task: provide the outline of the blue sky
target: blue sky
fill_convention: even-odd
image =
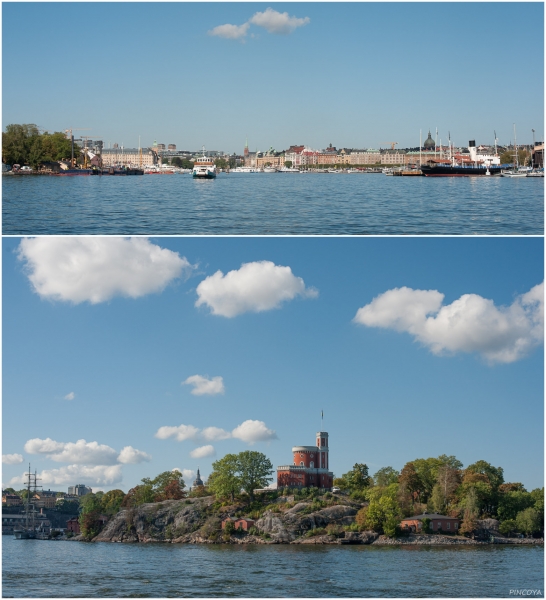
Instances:
[[[454,454],[466,465],[481,459],[504,468],[506,481],[521,481],[529,490],[543,485],[543,401],[542,294],[534,287],[543,282],[543,240],[538,238],[441,239],[393,238],[158,238],[157,239],[77,238],[3,239],[3,454],[13,455],[3,467],[3,485],[20,475],[29,461],[42,475],[45,489],[62,489],[81,482],[104,490],[119,487],[126,491],[143,477],[179,467],[190,481],[198,465],[206,478],[213,461],[226,453],[254,449],[265,453],[275,466],[290,463],[292,445],[312,444],[324,409],[324,428],[330,433],[331,467],[338,476],[360,461],[368,464],[372,473],[386,465],[399,469],[414,458]]]
[[[251,149],[284,149],[295,143],[322,149],[331,143],[338,147],[387,147],[390,140],[402,147],[418,146],[420,128],[425,139],[428,128],[446,142],[449,131],[455,145],[466,145],[469,139],[492,144],[495,130],[502,145],[513,141],[513,122],[517,125],[519,143],[532,143],[532,128],[538,141],[544,137],[543,4],[518,2],[402,3],[41,3],[3,3],[3,123],[35,123],[46,129],[91,128],[77,133],[129,146],[159,142],[193,150],[200,147],[242,153],[246,135]],[[242,37],[227,39],[209,32],[227,35],[223,25],[234,25]]]

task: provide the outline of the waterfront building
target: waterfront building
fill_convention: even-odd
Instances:
[[[159,158],[158,152],[150,148],[119,148],[103,149],[101,155],[103,167],[124,166],[135,168],[152,166],[158,164]]]
[[[13,494],[4,494],[2,497],[2,504],[6,506],[21,506],[23,503],[22,499],[20,496]]]
[[[36,493],[33,497],[33,502],[36,508],[44,508],[48,509],[56,507],[57,496],[56,498],[56,492],[51,492],[41,491]]]
[[[280,168],[284,166],[285,156],[282,152],[278,152],[274,150],[271,146],[268,151],[264,152],[258,152],[256,156],[256,168],[263,168],[266,166],[270,166],[276,168]]]
[[[536,142],[532,151],[532,164],[533,168],[544,168],[544,142]]]
[[[68,495],[78,496],[77,497],[85,495],[92,493],[92,489],[82,484],[76,484],[78,485],[68,487]]]
[[[222,531],[226,527],[227,523],[232,522],[236,531],[241,530],[248,531],[255,524],[255,520],[251,519],[243,518],[238,518],[228,517],[221,521],[221,525]]]
[[[292,448],[293,458],[293,465],[284,465],[277,467],[277,488],[290,487],[316,487],[324,489],[331,489],[333,482],[333,474],[329,469],[329,456],[328,433],[320,431],[316,435],[316,446],[295,446]]]
[[[170,151],[176,151],[176,145],[174,144],[168,144],[168,148],[166,148]]]
[[[364,165],[381,164],[381,153],[377,150],[371,148],[365,151],[358,151],[350,153],[350,164],[355,165]]]
[[[66,528],[68,532],[71,532],[77,535],[81,533],[79,522],[79,520],[77,517],[73,517],[67,521]]]
[[[425,513],[424,514],[409,517],[402,520],[400,526],[403,531],[419,532],[422,531],[422,521],[426,518],[430,520],[429,527],[433,531],[457,532],[460,524],[460,519],[432,513],[433,514]]]
[[[404,165],[406,160],[406,153],[402,151],[398,150],[385,150],[381,155],[381,165]]]

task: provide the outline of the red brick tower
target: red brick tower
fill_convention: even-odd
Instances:
[[[321,431],[316,434],[317,446],[295,446],[292,448],[293,456],[293,464],[281,466],[277,467],[277,488],[290,487],[314,487],[330,489],[333,484],[333,473],[329,471],[329,460],[328,433]]]

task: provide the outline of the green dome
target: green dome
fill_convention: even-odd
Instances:
[[[430,131],[428,133],[428,137],[425,141],[423,147],[426,149],[434,149],[436,146],[435,141],[432,139]]]

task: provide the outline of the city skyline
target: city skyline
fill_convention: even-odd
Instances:
[[[495,130],[501,145],[513,141],[513,123],[517,126],[519,143],[532,144],[532,128],[538,141],[543,139],[543,5],[539,3],[351,3],[342,5],[327,3],[226,3],[188,4],[111,3],[94,5],[91,12],[87,3],[7,3],[3,5],[4,60],[3,65],[3,124],[33,122],[45,129],[59,131],[71,128],[107,143],[116,141],[127,147],[150,146],[155,139],[185,149],[207,147],[239,154],[248,136],[251,151],[300,143],[321,149],[331,143],[340,147],[386,147],[395,140],[400,148],[419,146],[419,130],[425,138],[429,129],[446,143],[449,135],[456,146],[465,146],[470,138],[484,144],[493,144]],[[65,45],[81,49],[81,62],[100,65],[100,69],[89,69],[80,77],[63,69],[43,69],[30,78],[21,66],[32,64],[42,47],[48,47],[51,27],[61,31]],[[20,49],[15,38],[21,21],[28,32],[28,42]],[[82,24],[93,33],[88,44],[82,44]],[[499,77],[498,60],[511,75],[509,82]],[[506,43],[490,50],[492,36]]]
[[[275,467],[289,463],[292,445],[311,445],[324,413],[324,429],[330,433],[330,468],[338,476],[364,461],[372,474],[385,465],[401,469],[406,462],[419,457],[454,455],[466,465],[482,459],[504,468],[506,481],[520,481],[529,489],[543,486],[543,238],[530,238],[448,239],[386,238],[354,239],[194,238],[3,238],[4,337],[3,348],[4,486],[22,487],[22,474],[29,461],[38,472],[45,489],[61,489],[80,483],[96,489],[131,488],[144,478],[178,467],[190,486],[198,466],[206,479],[213,461],[228,453],[251,449],[266,453]],[[525,432],[525,443],[504,444],[505,436]]]

